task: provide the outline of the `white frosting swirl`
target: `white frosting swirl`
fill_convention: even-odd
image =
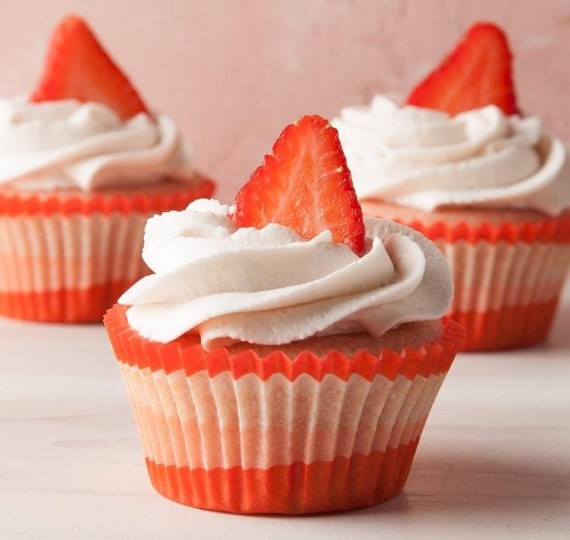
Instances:
[[[570,174],[567,167],[566,150],[561,140],[543,134],[539,118],[533,117],[505,116],[499,108],[490,106],[466,112],[453,117],[439,111],[409,106],[400,107],[396,101],[380,95],[374,97],[370,106],[347,107],[331,122],[338,130],[359,198],[379,198],[403,205],[429,211],[447,205],[463,205],[481,207],[520,207],[536,209],[554,216],[570,206]]]
[[[131,305],[127,312],[128,323],[144,337],[159,342],[169,342],[188,332],[199,333],[203,347],[210,349],[238,342],[248,342],[263,345],[279,345],[313,336],[367,331],[375,337],[404,322],[438,319],[447,311],[452,295],[452,280],[444,257],[434,245],[418,233],[399,224],[372,218],[366,218],[367,250],[361,258],[345,245],[334,243],[328,230],[307,242],[291,230],[278,224],[270,224],[262,229],[238,228],[229,217],[231,209],[213,200],[202,200],[192,202],[184,212],[170,212],[151,218],[146,226],[143,258],[155,274],[143,278],[120,298],[119,303]]]
[[[174,121],[161,114],[154,121],[146,114],[142,113],[123,123],[112,109],[102,104],[67,100],[38,103],[29,103],[20,98],[0,100],[0,183],[22,190],[80,189],[86,191],[158,182],[167,178],[183,181],[191,181],[193,176],[186,150]]]

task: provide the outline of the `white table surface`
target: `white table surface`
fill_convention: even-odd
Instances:
[[[570,538],[570,290],[567,294],[548,344],[531,350],[499,354],[461,354],[457,358],[432,411],[403,494],[386,503],[370,509],[330,515],[303,517],[249,517],[202,511],[179,505],[157,495],[148,481],[136,430],[119,372],[101,326],[52,326],[0,320],[0,539],[227,539],[236,540],[418,538],[530,538],[535,539]]]

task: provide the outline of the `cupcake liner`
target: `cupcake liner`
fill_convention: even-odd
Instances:
[[[558,217],[547,217],[543,219],[534,221],[526,220],[515,222],[504,221],[499,224],[495,224],[484,220],[476,224],[471,224],[464,220],[451,226],[443,221],[438,221],[431,223],[425,223],[420,220],[408,221],[393,219],[419,231],[433,241],[442,240],[452,243],[463,240],[473,243],[484,241],[495,244],[502,241],[513,243],[521,242],[531,244],[536,242],[551,243],[570,243],[570,211]]]
[[[385,349],[375,355],[361,349],[351,358],[334,349],[321,359],[308,350],[291,359],[278,349],[262,358],[252,348],[233,355],[227,348],[205,353],[197,336],[186,336],[166,345],[145,340],[128,326],[123,306],[115,306],[104,319],[127,388],[140,434],[150,479],[158,492],[178,502],[202,508],[243,513],[308,513],[341,510],[373,505],[396,495],[404,486],[417,444],[434,400],[464,335],[463,329],[452,321],[446,321],[442,337],[418,350],[409,348],[399,353]]]
[[[450,313],[454,320],[466,327],[468,333],[462,349],[464,351],[479,351],[509,349],[529,347],[544,341],[548,336],[557,310],[558,300],[545,303],[511,308],[507,307],[482,313],[474,312],[461,312],[457,311]]]
[[[66,290],[25,293],[8,293],[0,292],[0,314],[17,319],[46,322],[63,322],[68,323],[91,322],[100,322],[108,306],[113,304],[122,293],[132,285],[132,280],[89,287],[85,289]]]
[[[506,223],[496,226],[486,223],[479,225],[460,223],[454,226],[448,226],[441,222],[425,226],[417,221],[407,224],[431,239],[444,253],[452,271],[455,288],[455,295],[448,315],[467,328],[467,336],[462,348],[466,351],[506,349],[531,346],[546,339],[552,323],[570,263],[570,217],[565,216],[536,222]]]
[[[504,242],[493,245],[483,241],[475,244],[462,242],[450,243],[435,241],[445,254],[452,272],[456,290],[448,316],[467,327],[467,336],[462,350],[496,350],[531,346],[546,339],[553,321],[570,262],[570,245],[536,243],[531,245],[523,243],[512,244]]]
[[[201,178],[201,182],[196,185],[172,184],[163,191],[149,188],[146,192],[143,187],[136,191],[122,191],[85,193],[53,192],[20,192],[13,190],[0,191],[0,216],[44,216],[59,215],[68,216],[78,214],[89,215],[94,213],[107,215],[117,213],[124,213],[128,214],[135,212],[146,214],[153,214],[173,210],[183,210],[191,201],[201,198],[210,198],[216,185],[209,179]]]
[[[210,195],[213,185],[207,181],[204,186],[181,189],[164,194],[100,195],[43,195],[0,192],[0,315],[29,320],[49,322],[99,322],[106,311],[126,289],[149,272],[141,257],[144,229],[147,219],[156,212],[171,209],[181,210],[196,196]]]

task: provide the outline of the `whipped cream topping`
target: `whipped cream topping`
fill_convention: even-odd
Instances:
[[[21,190],[37,190],[78,189],[86,191],[159,182],[167,178],[182,181],[193,181],[193,175],[186,149],[176,126],[169,117],[159,114],[154,121],[144,112],[123,123],[112,109],[102,104],[67,100],[38,103],[29,103],[22,98],[0,100],[0,183]]]
[[[280,345],[314,336],[367,331],[374,336],[380,336],[390,329],[404,322],[438,319],[447,311],[452,295],[452,282],[449,269],[442,254],[432,243],[418,233],[396,223],[372,218],[365,218],[367,250],[361,258],[343,244],[333,243],[330,231],[326,231],[309,241],[302,240],[295,232],[281,225],[271,224],[262,229],[238,228],[230,218],[232,209],[213,200],[202,199],[191,203],[185,211],[164,213],[149,219],[145,232],[143,259],[155,273],[140,280],[119,299],[119,303],[131,305],[127,312],[128,323],[145,338],[165,344],[188,332],[200,334],[202,346],[208,350],[242,341],[263,345]]]
[[[399,106],[396,101],[384,96],[376,95],[369,106],[346,107],[331,123],[337,128],[359,198],[379,198],[401,205],[427,210],[449,205],[484,207],[517,207],[535,209],[554,216],[570,206],[570,171],[567,163],[565,146],[560,140],[544,134],[539,119],[535,117],[506,116],[497,106],[488,106],[451,117],[444,112],[409,106]]]

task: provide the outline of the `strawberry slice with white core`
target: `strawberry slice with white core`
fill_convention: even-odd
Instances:
[[[297,123],[287,126],[276,141],[271,155],[266,155],[263,164],[257,168],[236,196],[236,209],[233,218],[238,226],[261,228],[271,223],[281,224],[293,230],[307,241],[325,230],[331,231],[334,242],[346,244],[359,256],[363,254],[365,247],[365,231],[361,207],[358,201],[337,132],[326,119],[316,116],[303,116]]]

